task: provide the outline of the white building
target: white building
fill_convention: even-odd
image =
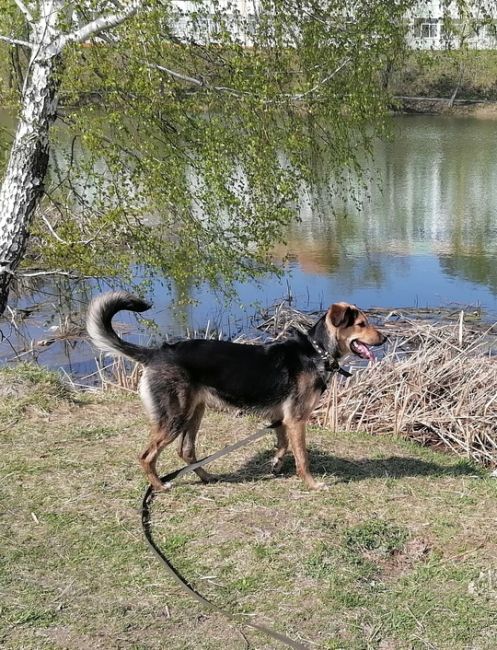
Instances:
[[[464,45],[474,49],[495,49],[497,45],[497,8],[491,0],[475,3],[474,7],[462,9],[454,2],[447,3],[443,0],[429,0],[420,3],[406,18],[408,27],[407,34],[407,41],[413,48],[428,49],[458,49]]]
[[[492,0],[486,0],[477,3],[479,7],[463,11],[457,5],[455,1],[448,4],[446,0],[425,0],[420,2],[415,9],[406,15],[406,39],[411,48],[428,49],[457,49],[464,45],[476,49],[495,49],[497,45],[497,8]],[[243,45],[250,46],[255,27],[259,19],[259,0],[222,0],[216,3],[217,10],[209,10],[209,1],[201,3],[193,0],[172,0],[175,16],[175,31],[177,36],[186,42],[190,40],[214,43],[220,41],[219,32],[225,29]],[[222,12],[223,18],[221,22],[219,17]]]
[[[193,0],[172,0],[172,5],[175,17],[175,33],[177,37],[186,42],[193,41],[204,43],[215,43],[221,41],[220,33],[227,28],[232,38],[249,47],[252,43],[252,36],[258,20],[259,0],[218,0],[215,4],[207,0],[198,3]],[[210,4],[213,10],[208,10]]]

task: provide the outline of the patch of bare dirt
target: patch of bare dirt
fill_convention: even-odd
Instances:
[[[387,579],[397,577],[410,571],[417,564],[426,560],[430,554],[431,546],[427,540],[422,538],[415,538],[406,542],[402,549],[394,551],[385,558],[378,558],[378,555],[373,552],[365,554],[367,558],[373,560],[381,570],[381,577]]]

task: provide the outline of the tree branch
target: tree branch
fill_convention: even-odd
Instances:
[[[152,63],[145,61],[140,61],[143,65],[167,74],[174,78],[211,91],[222,92],[228,93],[240,97],[252,97],[256,94],[224,86],[212,86],[208,83],[200,79],[189,76],[170,69],[158,64]],[[336,69],[327,76],[305,92],[293,94],[289,93],[282,93],[277,98],[265,100],[267,104],[276,104],[283,99],[294,101],[301,101],[307,96],[315,92],[327,83],[337,74],[350,62],[351,58],[345,58],[342,62]]]
[[[255,95],[247,91],[242,91],[234,88],[223,86],[213,86],[201,79],[191,77],[165,67],[159,64],[151,63],[143,60],[139,62],[152,69],[154,69],[167,74],[174,78],[207,90],[228,93],[240,97],[245,96],[247,97]]]
[[[182,81],[196,85],[200,87],[207,87],[209,86],[199,79],[188,76],[165,67],[161,65],[144,61],[140,61],[145,65],[151,69],[155,69],[166,73],[172,77]]]
[[[98,236],[102,231],[102,229],[97,230],[96,234],[92,237],[84,240],[70,241],[64,240],[57,234],[47,218],[43,214],[41,217],[43,221],[47,227],[52,236],[60,243],[67,246],[82,245],[87,245],[95,241]]]
[[[15,0],[15,2],[20,10],[22,12],[26,19],[29,23],[33,23],[33,17],[30,11],[26,5],[21,1],[23,0]]]
[[[350,62],[350,58],[346,58],[335,70],[326,77],[316,84],[310,89],[302,93],[299,93],[295,95],[287,95],[291,98],[297,100],[301,100],[306,96],[318,90],[322,86],[332,79],[336,74]]]
[[[30,48],[32,48],[32,44],[26,41],[11,38],[6,36],[0,35],[0,41],[4,41],[13,46],[22,46]]]
[[[25,272],[16,272],[14,276],[21,278],[25,278],[55,275],[67,277],[74,279],[85,278],[91,278],[91,276],[82,276],[73,272],[68,272],[60,270],[54,270],[52,271],[47,271]]]
[[[55,53],[59,53],[67,43],[81,43],[87,40],[92,36],[97,34],[105,30],[113,28],[121,24],[126,20],[136,14],[143,4],[143,0],[132,0],[127,8],[118,13],[100,17],[89,23],[78,30],[62,35],[54,41],[51,48],[55,49]]]

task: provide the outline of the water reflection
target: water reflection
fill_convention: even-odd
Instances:
[[[496,196],[497,162],[495,155],[497,140],[497,129],[494,122],[472,119],[425,116],[395,118],[393,142],[379,144],[374,154],[381,186],[374,184],[359,193],[363,206],[360,212],[351,201],[342,206],[342,216],[331,223],[323,224],[318,213],[305,208],[302,215],[303,225],[293,228],[292,233],[298,241],[324,243],[321,238],[330,236],[345,245],[401,254],[434,253],[474,253],[476,246],[493,253],[497,239]]]
[[[337,200],[319,212],[306,205],[302,210],[302,223],[292,227],[288,237],[289,256],[306,274],[332,277],[349,292],[366,285],[380,289],[364,299],[390,303],[396,279],[391,272],[402,273],[406,298],[415,294],[424,304],[437,304],[441,300],[463,300],[473,293],[473,300],[484,303],[491,310],[495,310],[494,296],[497,288],[495,268],[497,245],[497,161],[497,130],[494,122],[475,119],[426,116],[411,116],[394,119],[394,140],[378,145],[374,154],[379,181],[358,192],[363,204],[360,211],[354,203]],[[422,280],[427,270],[434,274],[432,291]],[[451,286],[451,279],[460,279],[482,286]],[[402,264],[396,257],[404,258]]]

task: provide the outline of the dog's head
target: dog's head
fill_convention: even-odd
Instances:
[[[332,340],[336,340],[339,356],[343,356],[352,353],[366,360],[373,361],[375,357],[371,347],[381,345],[386,341],[386,337],[369,322],[365,314],[354,305],[343,302],[332,304],[325,316],[326,327]]]

